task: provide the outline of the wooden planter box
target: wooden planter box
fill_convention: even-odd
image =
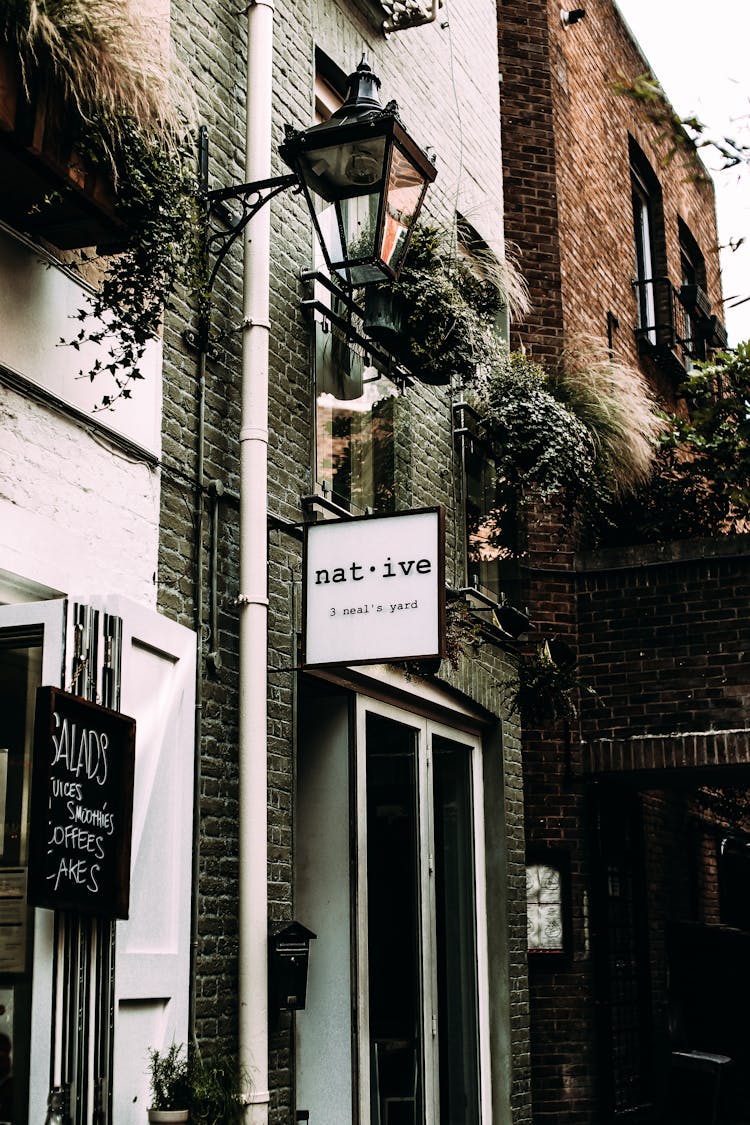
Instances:
[[[65,103],[60,93],[40,76],[29,96],[25,91],[17,58],[7,45],[0,43],[0,218],[19,229],[45,238],[60,249],[72,249],[95,245],[106,247],[122,242],[123,228],[115,213],[114,190],[110,177],[86,163],[75,150],[78,117],[74,108]]]

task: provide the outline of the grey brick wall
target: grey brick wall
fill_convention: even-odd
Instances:
[[[344,69],[352,69],[364,52],[382,79],[384,100],[397,96],[405,124],[420,143],[434,145],[440,174],[428,197],[428,215],[450,231],[458,208],[490,244],[502,243],[501,168],[493,0],[454,0],[448,28],[439,23],[383,39],[371,6],[312,0],[307,5],[278,0],[275,17],[274,96],[274,152],[287,122],[299,127],[311,123],[315,47]],[[236,250],[228,257],[216,285],[214,331],[218,346],[206,369],[205,481],[220,480],[228,492],[219,504],[219,561],[217,577],[220,668],[207,667],[203,682],[196,958],[196,1029],[200,1041],[232,1049],[236,1032],[237,958],[237,667],[238,519],[234,500],[238,481],[240,260]],[[269,507],[272,514],[297,524],[302,520],[301,496],[312,491],[313,400],[309,326],[298,305],[305,294],[298,272],[312,263],[312,231],[303,199],[289,192],[272,204]],[[158,605],[171,617],[195,625],[195,538],[199,503],[204,507],[203,564],[207,583],[209,501],[196,490],[198,360],[182,343],[182,330],[196,322],[188,300],[179,294],[165,322],[163,493]],[[290,918],[294,911],[295,672],[301,574],[300,540],[276,528],[269,537],[268,839],[269,912],[272,919]],[[237,6],[215,0],[173,0],[173,38],[192,71],[203,123],[209,128],[211,187],[242,181],[244,123],[244,20]],[[398,412],[411,429],[410,456],[399,457],[399,507],[445,504],[447,512],[447,580],[462,586],[460,494],[452,434],[450,393],[417,387],[408,390]],[[518,729],[506,718],[502,724],[503,753],[499,757],[506,829],[509,1004],[512,1018],[513,1121],[529,1121],[521,757]],[[502,709],[498,685],[513,674],[513,657],[488,643],[447,680],[495,715]],[[271,1032],[272,1123],[292,1121],[290,1019],[283,1017]],[[207,590],[203,605],[204,639],[209,611]]]

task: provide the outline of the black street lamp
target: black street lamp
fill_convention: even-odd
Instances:
[[[348,286],[354,287],[385,280],[394,280],[398,275],[427,187],[437,176],[434,163],[406,132],[393,101],[382,107],[378,95],[381,82],[363,59],[348,80],[347,100],[327,121],[298,132],[287,125],[286,138],[279,150],[283,160],[292,168],[301,182],[329,270]]]
[[[240,200],[244,211],[239,218],[229,220],[231,230],[210,235],[207,248],[216,254],[210,277],[210,288],[228,250],[256,213],[277,194],[294,185],[303,190],[329,271],[344,285],[352,288],[397,278],[427,189],[436,176],[435,164],[407,133],[399,117],[395,100],[382,107],[377,93],[382,82],[363,59],[348,80],[347,99],[328,121],[299,131],[286,126],[286,138],[279,149],[281,157],[293,170],[292,174],[205,192],[208,207],[214,210],[226,200]]]

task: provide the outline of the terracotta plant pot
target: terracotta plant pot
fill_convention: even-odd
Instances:
[[[154,1109],[148,1109],[148,1119],[149,1123],[155,1123],[163,1125],[170,1125],[170,1123],[187,1122],[189,1117],[189,1111],[185,1109],[160,1110]]]

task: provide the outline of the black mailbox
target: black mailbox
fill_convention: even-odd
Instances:
[[[310,940],[316,937],[314,933],[296,921],[284,923],[275,923],[271,925],[269,939],[269,982],[272,1006],[279,1010],[300,1010],[305,1008]]]

